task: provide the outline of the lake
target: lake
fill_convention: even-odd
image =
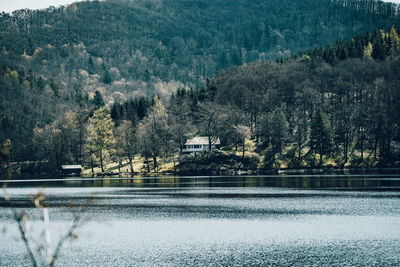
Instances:
[[[386,265],[400,266],[400,174],[391,172],[381,173],[290,175],[250,176],[127,178],[47,178],[39,177],[9,181],[6,191],[12,199],[12,205],[2,199],[0,217],[0,266],[29,266],[25,248],[20,238],[15,221],[10,217],[13,207],[19,212],[23,210],[30,216],[31,239],[36,241],[35,247],[44,242],[41,210],[34,208],[28,197],[42,191],[46,196],[46,201],[51,208],[49,212],[53,247],[71,224],[74,214],[79,212],[85,222],[77,229],[77,239],[66,243],[55,265],[64,266],[182,266],[190,265],[205,266],[244,266],[277,265],[281,266],[328,265]],[[83,213],[79,211],[82,205],[87,206]],[[39,259],[44,260],[44,255],[36,255]]]

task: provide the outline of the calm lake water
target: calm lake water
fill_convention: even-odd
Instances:
[[[241,266],[278,265],[282,266],[327,265],[400,266],[400,174],[388,173],[363,174],[242,176],[153,178],[115,178],[93,179],[82,178],[14,180],[8,183],[7,192],[12,200],[12,205],[0,199],[0,253],[0,266],[30,266],[24,246],[18,235],[16,223],[9,216],[14,208],[19,212],[23,210],[31,216],[31,238],[36,240],[35,247],[44,242],[41,211],[33,207],[29,197],[41,191],[45,193],[47,203],[51,206],[50,213],[52,240],[54,246],[71,224],[74,213],[80,210],[80,205],[89,205],[81,215],[86,221],[78,228],[76,241],[66,243],[55,265],[62,266],[183,266],[192,265]]]

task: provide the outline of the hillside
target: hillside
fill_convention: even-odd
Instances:
[[[16,103],[22,109],[8,114],[10,119],[2,121],[0,158],[4,163],[23,159],[37,162],[39,168],[56,170],[63,163],[79,163],[100,172],[130,168],[134,172],[167,171],[177,170],[181,173],[210,173],[230,169],[249,169],[268,170],[280,168],[353,167],[400,166],[400,90],[400,38],[395,27],[389,31],[376,31],[276,62],[256,62],[237,67],[232,67],[207,82],[206,86],[188,90],[179,88],[168,100],[142,98],[114,104],[108,109],[98,91],[93,100],[75,96],[80,108],[70,111],[57,95],[57,86],[53,83],[47,84],[31,74],[23,76],[16,70],[7,69],[0,81],[9,81],[8,85],[19,85],[24,94],[19,97],[32,105],[48,100],[50,105],[43,105],[36,109],[44,113],[24,114],[33,107]],[[209,137],[211,141],[219,136],[223,151],[206,153],[195,156],[177,156],[188,138],[199,135]],[[35,117],[54,111],[54,104],[65,109],[56,119],[42,124],[35,124]],[[33,94],[42,88],[52,94],[53,98],[41,99]],[[34,88],[26,87],[33,82]]]
[[[176,0],[141,0],[133,1],[111,0],[103,1],[80,2],[63,8],[51,8],[39,11],[22,10],[0,16],[0,124],[0,142],[11,138],[13,160],[30,160],[40,158],[46,154],[41,146],[44,141],[40,130],[46,129],[49,136],[65,123],[65,113],[70,112],[70,123],[80,129],[79,141],[81,153],[84,140],[85,125],[95,110],[105,103],[126,103],[119,108],[113,108],[113,119],[121,116],[135,124],[144,117],[152,101],[144,97],[140,100],[126,101],[133,97],[159,95],[166,103],[167,96],[181,87],[193,92],[205,85],[209,88],[218,85],[216,100],[220,104],[232,105],[236,99],[233,94],[241,95],[246,102],[239,104],[238,108],[250,116],[246,123],[254,134],[256,113],[265,103],[257,102],[258,92],[246,91],[251,86],[258,90],[272,86],[277,89],[276,96],[289,98],[282,105],[288,106],[295,101],[293,92],[292,79],[277,82],[273,77],[282,75],[281,70],[291,70],[291,65],[277,65],[268,72],[263,68],[253,70],[254,66],[268,66],[272,63],[265,60],[280,58],[290,58],[299,51],[310,50],[305,54],[315,62],[326,57],[333,59],[327,66],[350,57],[360,57],[371,42],[371,56],[379,61],[386,57],[391,50],[385,47],[383,54],[376,49],[375,41],[359,42],[345,51],[341,42],[335,43],[338,39],[344,39],[378,28],[387,29],[399,23],[396,5],[366,0],[345,1],[341,0],[306,1],[284,0],[259,1],[201,0],[196,1]],[[261,79],[236,81],[234,75],[256,76]],[[233,65],[243,65],[244,72],[222,71]],[[323,72],[327,77],[318,77],[321,83],[331,85],[330,74]],[[135,110],[139,113],[129,117],[127,110]],[[205,80],[221,73],[212,82]],[[55,147],[61,139],[52,139]],[[319,46],[333,44],[325,50]],[[280,102],[277,98],[273,105],[274,109]],[[57,159],[64,162],[70,155]],[[294,65],[301,70],[306,68],[302,65]],[[223,102],[233,98],[232,103]],[[194,115],[193,122],[199,119]],[[265,72],[266,77],[258,75]]]
[[[278,166],[282,163],[286,167],[311,167],[320,166],[325,162],[326,166],[364,166],[372,167],[378,164],[382,166],[392,166],[400,163],[400,89],[400,39],[396,29],[392,28],[389,32],[380,30],[355,37],[351,39],[337,42],[324,48],[318,48],[281,62],[254,63],[239,67],[231,68],[215,78],[208,87],[206,95],[210,95],[215,106],[220,105],[227,109],[227,114],[236,114],[228,119],[231,125],[244,125],[248,127],[252,138],[258,141],[258,151],[265,156],[264,163],[268,166]],[[241,135],[232,126],[230,131],[222,131],[229,145]]]
[[[277,62],[257,62],[230,68],[209,81],[205,87],[194,90],[178,90],[167,104],[164,119],[174,123],[165,123],[167,129],[157,130],[157,135],[160,139],[145,135],[144,139],[150,138],[159,150],[148,150],[148,155],[155,154],[164,158],[168,156],[162,149],[172,150],[181,144],[175,133],[183,134],[187,137],[198,135],[219,137],[223,147],[223,152],[180,157],[179,171],[191,173],[195,170],[209,172],[236,168],[263,169],[279,168],[352,167],[400,166],[400,160],[400,68],[400,38],[395,27],[388,31],[378,30],[335,43],[323,48],[319,47],[311,51]],[[157,126],[163,119],[154,107],[142,123]],[[117,125],[128,118],[129,110],[124,106],[114,105],[113,110],[119,106],[121,116],[112,115]],[[173,143],[164,142],[164,137]]]
[[[166,95],[180,87],[202,85],[207,77],[212,77],[219,71],[233,65],[241,65],[247,62],[269,60],[284,56],[289,56],[319,45],[325,45],[379,28],[386,29],[399,23],[399,18],[394,15],[398,7],[392,4],[372,1],[314,0],[299,1],[295,0],[246,1],[218,0],[138,0],[134,1],[122,0],[81,2],[62,8],[51,8],[39,11],[21,10],[8,14],[2,14],[0,18],[0,46],[2,50],[2,60],[8,60],[13,67],[23,68],[26,72],[30,71],[46,80],[53,78],[60,86],[61,95],[70,93],[72,87],[79,87],[83,94],[92,95],[98,89],[108,102],[118,101],[139,95],[151,95],[155,93]]]

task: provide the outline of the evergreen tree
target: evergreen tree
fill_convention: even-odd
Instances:
[[[103,81],[104,84],[110,84],[112,83],[112,79],[111,75],[107,69],[104,74]]]
[[[330,126],[326,116],[320,108],[318,108],[313,115],[311,122],[310,143],[312,151],[319,153],[320,161],[318,166],[322,166],[322,157],[330,152],[331,146],[332,135]]]
[[[55,96],[59,96],[59,88],[55,81],[52,79],[50,79],[50,87],[52,90]]]
[[[146,113],[146,101],[142,98],[141,97],[137,103],[136,108],[136,110],[137,114],[139,118],[139,119],[143,119],[145,117]]]
[[[274,154],[283,152],[282,151],[282,149],[285,138],[286,138],[289,126],[285,115],[282,111],[282,110],[278,108],[274,112],[272,116],[270,125],[271,129],[271,141],[273,152]]]
[[[385,57],[385,48],[384,41],[382,37],[380,32],[378,32],[374,40],[373,44],[372,55],[371,53],[372,58],[376,59],[377,60],[383,60]]]
[[[43,79],[41,78],[43,77],[39,77],[38,82],[37,80],[37,85],[40,92],[43,92],[45,88],[46,85]]]
[[[105,104],[102,96],[100,92],[96,90],[93,100],[93,103],[96,109],[97,109],[104,106]]]
[[[121,105],[117,102],[112,106],[111,113],[111,117],[113,120],[116,126],[119,126],[120,122],[122,118],[121,113]]]

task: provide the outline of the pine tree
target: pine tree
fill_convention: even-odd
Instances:
[[[375,37],[373,41],[373,47],[371,57],[377,60],[383,60],[385,57],[385,47],[383,37],[381,36],[381,32],[378,32]]]
[[[119,126],[119,124],[122,118],[120,110],[121,105],[117,102],[112,106],[111,113],[111,117],[113,120],[116,126]]]
[[[43,79],[41,78],[43,77],[39,77],[38,82],[37,80],[37,85],[40,92],[43,92],[45,88],[46,85]]]
[[[104,84],[110,84],[112,83],[112,79],[110,74],[108,70],[106,70],[104,74],[103,81]]]
[[[53,79],[50,79],[50,87],[53,91],[55,96],[59,96],[59,88],[58,86]]]
[[[340,48],[338,58],[341,60],[345,60],[348,56],[348,54],[346,49],[344,46]]]
[[[104,101],[100,92],[96,90],[93,100],[93,103],[96,108],[97,109],[104,106],[105,105]]]
[[[315,152],[319,153],[320,159],[319,166],[322,166],[322,157],[330,152],[331,147],[331,143],[332,137],[330,125],[326,117],[326,116],[319,107],[315,112],[312,118],[311,122],[311,126],[310,139],[311,149]]]
[[[286,137],[288,130],[289,126],[285,115],[282,111],[281,109],[276,109],[272,117],[270,125],[271,129],[271,143],[273,147],[273,150],[274,154],[279,153],[281,153],[283,145],[283,143]]]

